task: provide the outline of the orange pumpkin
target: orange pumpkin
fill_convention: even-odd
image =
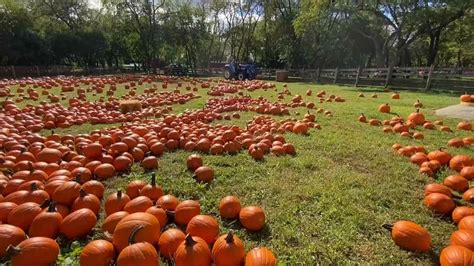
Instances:
[[[243,208],[242,208],[239,214],[239,220],[242,225],[247,229],[251,231],[260,231],[265,225],[265,216],[264,212],[260,207],[254,206],[248,206]]]

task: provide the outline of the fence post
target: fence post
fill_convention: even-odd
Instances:
[[[362,72],[362,66],[358,66],[360,67],[358,68],[355,82],[354,87],[357,87],[359,82],[360,76]]]
[[[37,66],[35,66],[35,67],[37,74],[38,78],[40,75],[39,67]]]
[[[390,64],[388,70],[387,69],[387,74],[385,83],[384,87],[387,88],[390,83],[392,79],[393,70],[393,66],[394,65]]]
[[[336,67],[334,79],[334,84],[336,84],[338,79],[339,73],[339,69],[340,68]]]
[[[320,80],[321,68],[317,68],[316,77],[316,82],[320,82]]]
[[[11,69],[13,78],[16,79],[16,75],[15,68],[12,64]]]
[[[304,67],[301,71],[301,76],[302,80],[305,80],[305,72]]]
[[[433,63],[430,67],[429,73],[426,84],[425,88],[425,92],[426,91],[431,89],[432,77],[434,70],[434,65]]]

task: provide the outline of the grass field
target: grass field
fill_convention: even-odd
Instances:
[[[245,151],[233,156],[220,156],[202,155],[205,163],[216,170],[216,178],[211,185],[202,185],[195,182],[186,168],[186,159],[191,153],[183,151],[165,153],[160,159],[160,166],[157,172],[158,182],[166,192],[173,194],[182,199],[195,199],[200,201],[202,212],[219,218],[218,201],[226,195],[235,195],[239,197],[243,205],[259,205],[266,211],[267,227],[260,233],[248,233],[237,224],[219,220],[222,234],[233,228],[244,241],[247,250],[263,244],[274,251],[281,265],[308,265],[336,263],[403,264],[432,264],[438,261],[437,255],[441,249],[449,243],[449,236],[456,228],[449,220],[437,217],[424,207],[422,202],[424,185],[434,180],[418,174],[418,167],[410,163],[406,157],[395,155],[390,148],[393,143],[424,145],[428,151],[445,146],[448,140],[454,137],[472,136],[472,133],[455,130],[458,119],[444,119],[444,123],[454,129],[453,133],[416,128],[425,134],[425,140],[404,139],[400,135],[383,133],[381,127],[373,127],[356,121],[361,111],[369,118],[388,119],[395,115],[378,113],[377,108],[381,103],[390,103],[393,112],[405,118],[416,109],[412,105],[418,98],[424,105],[422,111],[427,119],[435,120],[434,110],[460,102],[458,95],[401,91],[401,100],[390,100],[390,94],[377,89],[365,88],[356,88],[306,83],[289,83],[288,87],[293,95],[301,94],[305,102],[311,101],[316,102],[316,92],[323,90],[346,99],[344,103],[326,102],[315,105],[334,112],[333,118],[318,114],[316,120],[322,126],[321,130],[312,129],[308,136],[285,134],[287,141],[294,144],[297,150],[296,157],[283,157],[267,156],[263,162],[254,161]],[[413,220],[429,230],[433,239],[433,255],[416,254],[399,249],[390,238],[389,233],[382,228],[382,224],[402,219]],[[107,181],[107,195],[119,188],[124,188],[129,181],[136,179],[150,180],[137,165],[130,175],[116,177]],[[172,108],[174,113],[202,107],[207,99],[206,90],[199,89],[200,98]],[[76,263],[83,240],[62,251],[61,264]],[[73,134],[89,132],[94,129],[111,125],[86,125],[55,131],[60,134]],[[277,92],[258,90],[249,94],[253,97],[263,96],[271,101],[277,101]],[[242,126],[256,114],[242,112],[241,119],[224,122]],[[474,157],[474,148],[449,149],[454,154],[468,154]],[[306,108],[289,109],[293,117],[301,119],[306,112]],[[440,182],[448,174],[448,170],[439,172],[436,181]],[[306,89],[313,89],[313,96],[305,96]],[[117,96],[124,92],[123,87],[119,86]],[[369,97],[373,93],[377,93],[379,97],[375,99]],[[277,83],[278,92],[282,90],[282,83]],[[144,86],[138,86],[138,93],[143,92]],[[365,98],[357,97],[360,92],[365,94]],[[101,238],[98,232],[93,238]],[[286,97],[285,101],[290,101],[292,97]]]

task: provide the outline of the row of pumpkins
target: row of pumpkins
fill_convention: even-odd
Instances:
[[[416,112],[411,113],[407,118],[406,121],[401,117],[397,115],[388,120],[381,121],[378,119],[368,119],[363,113],[358,117],[358,121],[362,123],[367,123],[372,126],[379,126],[383,125],[383,132],[388,133],[397,133],[404,137],[411,137],[415,139],[424,139],[424,134],[421,132],[410,132],[410,129],[414,129],[418,126],[421,126],[425,129],[435,129],[437,125],[441,132],[452,132],[449,126],[443,125],[443,121],[437,120],[433,122],[426,120],[424,114],[417,109]],[[472,124],[467,121],[460,121],[456,128],[459,130],[468,131],[472,131]],[[467,145],[459,142],[460,138],[454,138],[452,141],[448,142],[448,146],[454,146],[461,147]],[[382,104],[379,108],[379,112],[386,113],[390,113],[390,106],[387,104]],[[466,141],[470,142],[474,141],[473,137],[467,137]]]
[[[458,226],[458,230],[452,233],[450,240],[450,245],[444,248],[440,254],[440,265],[470,265],[474,264],[474,208],[468,206],[474,202],[474,188],[469,188],[469,181],[474,180],[474,159],[466,155],[452,155],[447,151],[443,149],[427,152],[423,146],[403,146],[397,143],[392,146],[395,152],[403,156],[409,157],[411,163],[415,164],[420,167],[419,173],[433,177],[438,171],[444,167],[456,173],[456,174],[445,177],[441,184],[437,183],[432,183],[425,186],[423,204],[436,215],[446,216],[450,216],[453,222]],[[425,228],[411,221],[399,221],[391,225],[384,225],[385,228],[391,231],[391,235],[396,244],[405,249],[412,251],[425,253],[430,251],[431,247],[431,235]],[[474,143],[473,138],[466,137],[466,145],[471,145]]]
[[[161,187],[156,184],[156,176],[152,175],[151,184],[138,180],[128,183],[126,194],[119,191],[108,196],[104,205],[106,217],[102,225],[102,230],[108,239],[92,241],[85,246],[80,256],[80,265],[108,265],[115,260],[120,265],[157,265],[159,258],[157,247],[162,258],[173,260],[176,265],[210,265],[212,260],[217,265],[241,265],[245,258],[246,265],[276,265],[276,260],[271,251],[264,247],[255,248],[245,256],[244,246],[241,240],[231,232],[218,238],[220,226],[213,217],[201,214],[199,202],[192,200],[179,201],[172,195],[164,195]],[[22,188],[6,196],[0,203],[0,257],[8,257],[13,265],[49,265],[55,262],[59,254],[59,246],[55,239],[73,240],[83,238],[91,233],[96,223],[105,187],[100,182],[93,180],[80,184],[80,177],[75,181],[69,181],[56,189],[50,197],[57,201],[49,201],[46,191],[36,187],[39,182],[32,182],[30,188]],[[219,211],[223,219],[238,219],[245,228],[252,231],[260,231],[265,225],[265,215],[262,209],[256,206],[241,207],[239,199],[233,196],[227,196],[222,199],[219,205]],[[18,205],[9,200],[9,195],[24,193],[24,202]],[[186,227],[187,236],[178,228],[164,228],[172,220],[177,226]],[[192,159],[188,159],[188,168],[194,169]],[[208,245],[213,245],[212,255]],[[43,205],[36,203],[44,199]]]

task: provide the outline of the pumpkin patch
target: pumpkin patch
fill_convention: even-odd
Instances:
[[[358,249],[351,246],[354,254],[363,249],[381,251],[378,245],[394,254],[394,263],[404,264],[398,258],[411,251],[418,261],[426,258],[418,254],[440,249],[440,263],[472,260],[466,251],[474,248],[470,230],[474,229],[474,213],[470,204],[474,202],[472,121],[437,117],[432,113],[433,97],[405,92],[364,92],[372,97],[364,97],[358,90],[316,85],[309,88],[291,83],[284,85],[266,81],[228,81],[163,75],[111,75],[90,77],[44,77],[23,80],[0,80],[1,91],[8,91],[6,96],[0,96],[0,256],[8,253],[4,261],[23,263],[28,260],[26,255],[44,254],[39,262],[48,264],[70,259],[83,265],[115,262],[118,266],[136,263],[136,255],[141,254],[141,264],[175,263],[176,265],[277,265],[278,261],[286,264],[295,264],[295,256],[305,263],[338,261],[324,248],[334,244],[338,237],[344,238],[343,247],[333,246],[334,254],[344,254],[350,242],[343,237],[327,235],[341,226],[358,220],[362,229],[359,233],[349,232],[351,240],[370,233],[373,241]],[[387,181],[381,187],[402,187],[406,197],[419,203],[401,202],[397,195],[378,190],[377,178]],[[433,232],[434,225],[457,224],[459,230],[450,232],[444,237],[450,241],[440,244],[440,232]],[[383,227],[390,230],[390,237],[367,224],[375,221],[383,223],[377,213],[396,221]],[[18,87],[34,97],[17,102]],[[308,252],[313,242],[322,247],[321,254]],[[81,243],[80,251],[73,251],[71,243]],[[351,212],[356,204],[361,210],[356,214]],[[301,252],[289,246],[301,247]]]

